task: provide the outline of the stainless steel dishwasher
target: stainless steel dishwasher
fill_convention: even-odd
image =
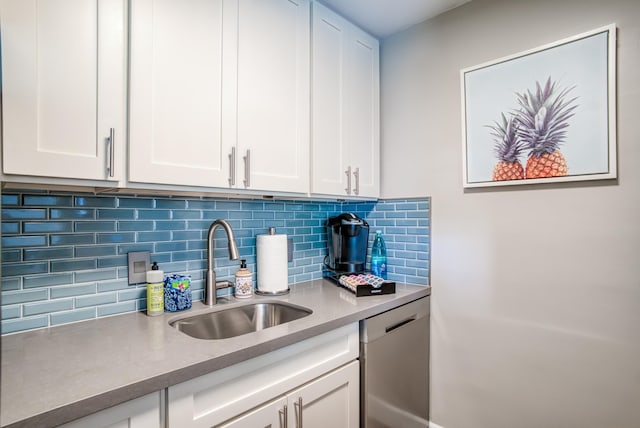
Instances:
[[[361,426],[365,428],[400,428],[427,427],[429,416],[429,362],[430,296],[428,296],[360,322],[361,396]]]

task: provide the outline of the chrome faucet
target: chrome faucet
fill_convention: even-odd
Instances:
[[[229,281],[216,281],[216,277],[214,267],[214,234],[217,227],[222,226],[227,234],[229,257],[230,260],[235,260],[239,258],[238,250],[233,231],[228,222],[222,219],[216,219],[211,225],[208,231],[207,242],[208,255],[207,258],[207,271],[204,303],[209,306],[213,306],[217,301],[216,290],[220,288],[226,288],[234,285]]]

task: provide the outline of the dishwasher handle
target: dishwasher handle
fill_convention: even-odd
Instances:
[[[370,318],[360,321],[360,340],[364,343],[370,343],[406,325],[418,320],[429,317],[430,309],[430,297],[429,296],[417,300]]]
[[[416,320],[417,316],[415,314],[414,316],[399,322],[393,325],[389,326],[385,328],[385,333],[388,333],[407,324]]]

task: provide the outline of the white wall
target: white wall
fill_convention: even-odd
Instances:
[[[468,4],[385,40],[382,45],[382,194],[386,198],[432,195],[432,305],[431,420],[444,428],[603,427],[640,427],[640,0],[474,0]],[[618,181],[467,191],[462,190],[461,123],[459,70],[612,23],[618,25]]]

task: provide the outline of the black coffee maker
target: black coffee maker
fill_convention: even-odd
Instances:
[[[330,217],[327,221],[328,255],[325,260],[325,264],[328,269],[338,274],[363,273],[365,270],[368,242],[369,226],[366,221],[351,213],[345,213],[334,217]]]

